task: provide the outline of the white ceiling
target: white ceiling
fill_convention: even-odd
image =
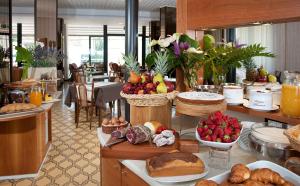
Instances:
[[[99,9],[118,10],[123,10],[125,7],[125,0],[58,0],[58,7],[60,8],[64,8],[85,9]],[[157,11],[161,7],[167,6],[174,7],[176,6],[176,0],[139,0],[139,7],[140,11]],[[22,7],[26,6],[30,6],[33,4],[34,0],[13,0],[13,4],[16,6],[20,6]]]

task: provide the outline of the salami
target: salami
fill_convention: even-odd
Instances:
[[[129,143],[133,144],[137,144],[145,142],[150,140],[151,138],[151,133],[150,129],[144,126],[135,126],[130,128],[129,128],[126,134],[126,137]]]
[[[111,136],[115,138],[120,138],[118,139],[126,137],[126,135],[128,128],[120,128],[122,129],[118,129],[112,132],[111,135]]]

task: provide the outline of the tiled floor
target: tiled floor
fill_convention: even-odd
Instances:
[[[0,186],[6,186],[10,185],[23,186],[38,185],[42,186],[51,185],[86,185],[90,186],[95,185],[100,185],[100,175],[99,145],[96,130],[97,122],[94,123],[91,131],[89,128],[89,122],[83,122],[79,123],[79,128],[76,128],[74,122],[74,113],[75,112],[57,102],[53,109],[53,119],[52,123],[53,127],[52,129],[53,133],[53,142],[43,167],[41,169],[38,176],[34,179],[28,179],[12,180],[0,181]],[[85,121],[85,115],[84,112],[80,120]]]

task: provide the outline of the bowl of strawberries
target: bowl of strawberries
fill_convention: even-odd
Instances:
[[[196,139],[203,144],[207,146],[222,149],[230,149],[238,140],[242,131],[242,126],[238,120],[237,118],[231,117],[222,113],[221,111],[218,111],[214,113],[208,116],[209,117],[205,120],[200,121],[196,129],[195,136],[196,134]]]

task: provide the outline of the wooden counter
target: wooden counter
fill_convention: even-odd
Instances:
[[[0,123],[0,155],[1,159],[0,164],[0,177],[4,176],[4,177],[13,179],[14,178],[18,178],[18,176],[26,177],[33,177],[37,174],[49,148],[52,140],[51,129],[52,131],[51,120],[51,110],[52,104],[50,105],[46,104],[47,109],[43,111],[35,113],[27,114],[5,120],[5,118],[1,118]]]
[[[251,109],[246,108],[242,106],[239,106],[227,105],[227,110],[243,113],[252,116],[264,118],[268,120],[271,120],[280,122],[285,123],[291,125],[296,125],[300,124],[300,118],[291,118],[283,115],[280,111],[270,112],[264,112]]]

